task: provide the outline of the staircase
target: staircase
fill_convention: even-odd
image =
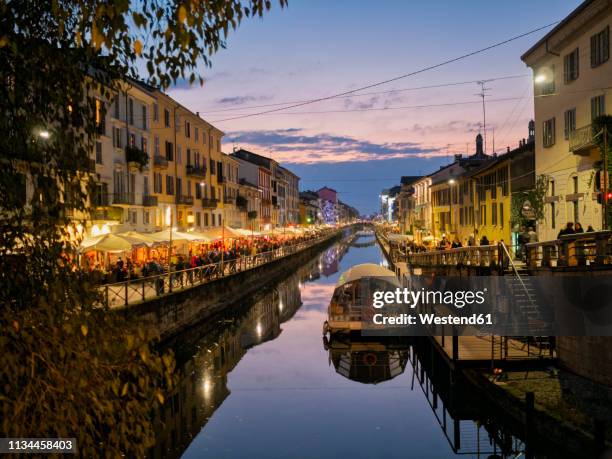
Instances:
[[[505,272],[508,278],[509,286],[511,293],[511,311],[516,311],[519,321],[517,324],[520,328],[527,328],[530,332],[530,336],[518,337],[514,338],[523,342],[527,346],[534,344],[538,346],[541,352],[545,349],[549,349],[551,344],[549,336],[552,332],[549,325],[546,323],[541,306],[538,304],[536,287],[527,267],[524,262],[517,260],[513,260],[506,246],[502,243],[501,245],[509,264]]]

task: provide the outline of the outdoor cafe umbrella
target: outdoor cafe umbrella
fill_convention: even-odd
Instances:
[[[203,234],[212,240],[214,239],[229,238],[236,238],[243,237],[243,235],[233,229],[229,227],[225,226],[226,227],[219,227],[209,228],[202,231]]]
[[[122,236],[114,234],[106,234],[93,238],[85,238],[82,242],[79,249],[82,252],[92,251],[113,252],[119,252],[130,251],[135,246],[144,245],[143,241],[127,236]]]
[[[148,234],[141,233],[134,231],[129,231],[117,234],[117,236],[129,238],[136,240],[142,241],[142,243],[148,247],[152,247],[154,245],[159,243],[159,241],[155,239]]]
[[[177,231],[172,231],[172,233],[170,229],[166,229],[155,233],[152,233],[148,236],[159,242],[168,243],[172,240],[174,242],[210,242],[210,239],[206,237],[206,235],[197,234],[197,235],[185,232]]]

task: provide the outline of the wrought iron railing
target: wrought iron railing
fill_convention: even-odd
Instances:
[[[576,267],[594,265],[612,265],[612,231],[598,231],[565,235],[556,240],[526,244],[526,263],[531,268]]]
[[[129,279],[125,281],[103,284],[99,288],[102,295],[101,306],[110,307],[122,307],[137,303],[154,299],[170,293],[210,282],[220,278],[236,274],[291,255],[316,245],[334,236],[336,231],[328,231],[316,238],[281,247],[274,250],[247,256],[241,256],[234,259],[228,259],[215,263],[211,263],[194,268],[172,271],[166,266],[163,273],[155,275]]]
[[[583,127],[573,130],[569,132],[569,150],[574,153],[586,149],[591,148],[594,144],[594,134],[593,130],[592,125],[588,125]]]

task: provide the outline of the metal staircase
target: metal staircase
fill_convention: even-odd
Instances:
[[[526,346],[534,344],[540,348],[540,352],[550,348],[551,344],[549,336],[552,332],[544,319],[542,309],[537,301],[537,294],[533,279],[524,263],[515,263],[506,245],[502,241],[499,245],[503,251],[504,258],[508,260],[508,269],[504,271],[510,275],[509,285],[511,292],[511,308],[518,312],[520,320],[518,325],[527,328],[531,332],[529,336],[520,336],[514,338],[518,340],[524,342]]]

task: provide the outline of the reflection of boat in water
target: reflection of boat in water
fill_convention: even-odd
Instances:
[[[375,311],[372,304],[374,291],[382,291],[401,287],[394,272],[376,264],[367,263],[353,266],[341,275],[336,285],[328,310],[328,320],[324,323],[323,334],[342,332],[361,331],[364,320],[370,322]]]
[[[356,241],[351,243],[351,247],[359,248],[363,248],[372,246],[376,245],[376,241],[375,238],[371,238],[364,241]]]
[[[408,346],[407,342],[346,340],[334,338],[329,342],[324,337],[324,343],[329,352],[329,357],[337,373],[349,379],[366,384],[375,384],[392,379],[403,373],[409,360]]]
[[[360,230],[355,233],[357,237],[373,237],[374,235],[374,231],[370,230]]]

